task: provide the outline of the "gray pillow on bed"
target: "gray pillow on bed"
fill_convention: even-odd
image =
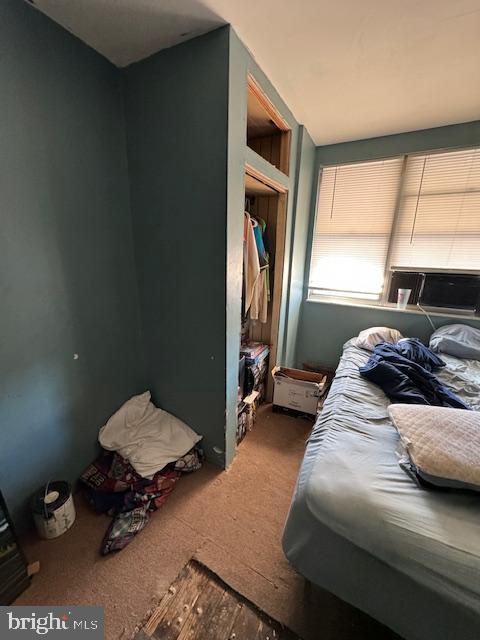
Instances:
[[[434,332],[430,339],[430,348],[435,352],[440,353],[444,353],[461,358],[480,360],[480,330],[463,324],[453,324],[441,327]]]

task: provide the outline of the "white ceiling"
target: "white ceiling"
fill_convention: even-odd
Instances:
[[[230,22],[300,122],[305,124],[317,144],[326,144],[480,119],[480,0],[297,0],[293,3],[274,0],[35,0],[36,6],[120,67],[225,23]]]

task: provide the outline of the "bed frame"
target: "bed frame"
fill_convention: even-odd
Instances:
[[[368,614],[394,631],[407,640],[478,640],[480,636],[480,619],[469,610],[459,605],[455,605],[363,550],[325,526],[321,526],[322,537],[317,540],[316,549],[317,558],[308,566],[296,561],[290,556],[290,560],[296,569],[308,580]],[[313,575],[310,570],[313,565],[322,567],[322,573]],[[288,538],[288,528],[284,534]]]

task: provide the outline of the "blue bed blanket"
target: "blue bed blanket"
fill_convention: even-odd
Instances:
[[[437,368],[445,366],[445,362],[416,338],[407,338],[395,343],[384,342],[377,345],[367,363],[363,366],[359,367],[359,371],[362,376],[381,387],[384,392],[392,402],[410,404],[423,404],[465,409],[471,408],[438,380],[432,371]]]

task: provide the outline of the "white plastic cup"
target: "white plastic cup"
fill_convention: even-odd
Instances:
[[[411,289],[400,288],[398,289],[397,298],[397,309],[406,309],[411,293]]]

